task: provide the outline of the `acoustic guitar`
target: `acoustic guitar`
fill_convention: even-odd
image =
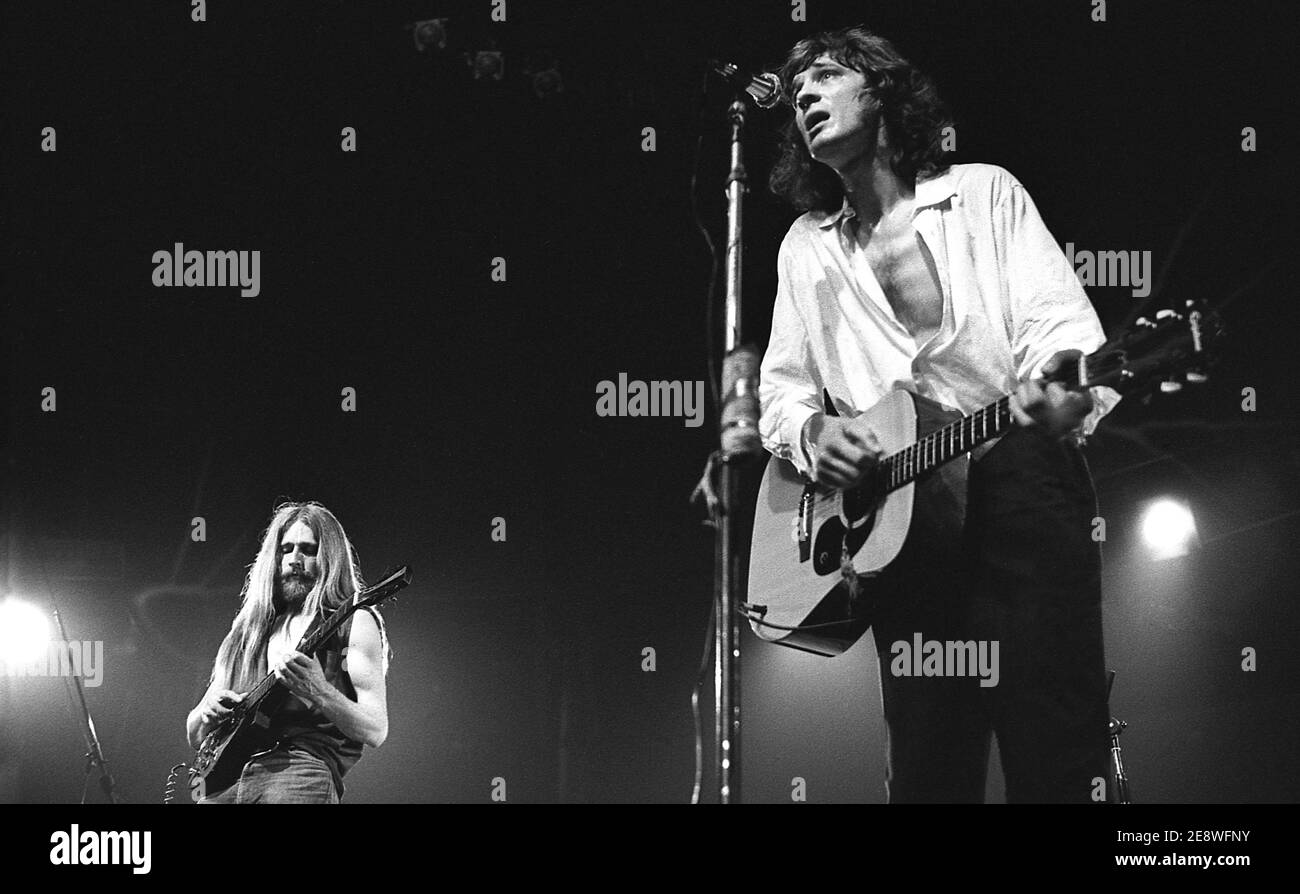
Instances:
[[[748,614],[752,629],[761,639],[827,656],[842,654],[871,626],[872,581],[896,560],[915,531],[917,515],[925,517],[925,536],[959,536],[964,515],[965,477],[971,450],[1005,433],[1013,423],[1009,394],[967,416],[948,409],[901,389],[887,395],[864,413],[881,444],[883,457],[863,483],[843,491],[818,486],[783,459],[770,460],[758,493],[749,565]],[[1125,395],[1162,385],[1163,390],[1174,390],[1182,381],[1203,382],[1222,329],[1216,314],[1189,301],[1185,313],[1162,310],[1155,321],[1140,318],[1130,330],[1052,377],[1071,390],[1106,385]]]

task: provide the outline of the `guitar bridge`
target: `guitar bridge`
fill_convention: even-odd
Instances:
[[[812,510],[816,487],[815,482],[809,481],[805,485],[800,499],[796,522],[797,540],[799,544],[799,561],[804,562],[810,560],[812,541],[811,535],[812,519]]]

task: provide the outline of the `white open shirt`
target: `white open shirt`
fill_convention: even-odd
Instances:
[[[895,315],[854,236],[847,199],[838,212],[807,212],[792,224],[778,252],[778,282],[769,345],[760,369],[761,433],[765,448],[808,474],[810,463],[800,437],[810,415],[823,411],[822,388],[828,389],[840,413],[867,410],[891,390],[905,389],[968,414],[1015,390],[1020,379],[1039,375],[1042,365],[1057,352],[1071,347],[1090,354],[1105,342],[1104,333],[1090,301],[1024,187],[1007,171],[991,164],[952,165],[945,173],[916,183],[913,225],[935,262],[944,298],[943,324],[920,349]],[[1093,387],[1094,409],[1083,424],[1085,436],[1121,397],[1111,388]]]

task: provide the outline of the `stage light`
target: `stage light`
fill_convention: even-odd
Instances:
[[[0,662],[11,667],[25,666],[45,655],[50,634],[49,622],[44,612],[35,606],[12,598],[6,598],[0,602]]]
[[[1141,524],[1142,537],[1156,559],[1164,559],[1186,555],[1198,539],[1194,516],[1186,504],[1169,498],[1164,498],[1151,503],[1145,510]]]
[[[531,78],[534,95],[540,100],[544,100],[559,93],[563,92],[563,80],[557,68],[552,67],[543,70],[529,73]]]
[[[564,91],[563,79],[559,69],[559,63],[549,50],[541,50],[531,54],[523,71],[524,75],[530,78],[533,93],[540,100],[545,100]]]
[[[414,40],[417,51],[424,52],[429,49],[444,50],[448,43],[446,28],[447,18],[443,17],[415,22],[412,27]]]
[[[474,80],[485,80],[502,81],[504,77],[504,57],[501,51],[492,49],[476,51],[472,61],[473,74]]]

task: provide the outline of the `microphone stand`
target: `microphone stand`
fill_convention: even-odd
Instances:
[[[1132,804],[1128,777],[1123,762],[1119,738],[1128,723],[1111,716],[1108,725],[1108,731],[1110,743],[1112,769],[1115,781],[1115,804]],[[1110,692],[1116,676],[1115,671],[1110,671],[1108,682],[1108,704]]]
[[[759,358],[755,348],[741,345],[741,291],[743,235],[743,197],[748,177],[743,162],[742,136],[747,108],[739,93],[729,107],[731,168],[725,184],[728,201],[724,341],[725,356],[721,373],[720,452],[720,498],[711,504],[716,535],[714,584],[715,606],[714,661],[715,759],[719,804],[741,802],[741,621],[738,607],[743,603],[747,556],[740,553],[735,522],[740,501],[741,468],[763,451],[757,429],[759,411],[757,393]]]
[[[93,769],[98,766],[100,773],[100,787],[113,805],[119,803],[115,790],[115,785],[102,751],[92,718],[85,699],[84,688],[79,675],[71,673],[72,683],[77,693],[81,710],[82,732],[87,746],[85,775],[87,783]],[[62,618],[56,607],[53,612],[64,646],[68,651],[70,668],[74,667],[72,660],[73,656]],[[83,784],[82,803],[85,802],[86,785]]]

